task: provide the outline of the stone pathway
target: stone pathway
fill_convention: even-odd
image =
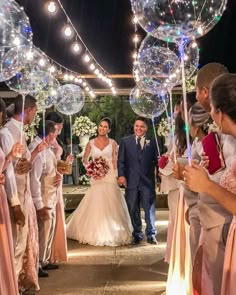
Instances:
[[[154,246],[149,244],[144,241],[139,245],[135,246],[109,247],[97,247],[86,245],[81,245],[74,241],[68,240],[68,244],[69,252],[68,251],[69,260],[67,264],[60,265],[60,269],[50,272],[49,278],[40,279],[40,284],[41,288],[40,295],[88,295],[92,294],[100,295],[104,294],[139,295],[163,294],[167,277],[168,266],[164,261],[164,257],[166,242],[168,211],[156,211],[157,218],[158,238],[159,244]]]

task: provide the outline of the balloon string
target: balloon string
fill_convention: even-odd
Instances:
[[[24,143],[23,142],[24,126],[24,117],[25,101],[25,94],[22,94],[22,105],[21,120],[21,131],[20,144]]]
[[[187,145],[187,156],[189,164],[190,166],[191,164],[191,147],[190,143],[189,126],[188,110],[187,105],[187,99],[186,80],[185,72],[184,57],[184,43],[182,42],[180,46],[181,60],[182,78],[183,99],[184,107],[185,128]]]
[[[71,147],[71,156],[72,154],[72,116],[71,115],[69,116],[70,120],[70,137],[71,145],[70,143]]]
[[[174,136],[175,136],[174,125],[173,108],[173,102],[172,89],[169,89],[170,101],[170,113],[171,113],[170,117],[171,133],[170,131],[171,135],[171,141],[173,145],[174,159],[175,164],[177,160],[176,154],[176,150]]]
[[[157,137],[155,126],[154,117],[152,117],[152,124],[155,138],[158,154],[159,158],[161,156],[160,151],[160,150]]]
[[[43,127],[43,141],[45,141],[46,137],[46,122],[45,117],[46,111],[44,108],[42,115],[43,113],[43,123],[42,121]],[[43,156],[44,164],[46,167],[46,150],[44,148]]]

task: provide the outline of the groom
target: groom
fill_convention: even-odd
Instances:
[[[155,168],[157,164],[157,150],[155,142],[147,139],[146,134],[148,128],[146,120],[142,118],[137,118],[134,124],[134,135],[129,136],[122,139],[119,146],[118,163],[118,184],[122,185],[126,188],[125,192],[126,192],[125,196],[133,227],[133,243],[138,244],[143,238],[140,206],[144,209],[145,214],[147,242],[151,244],[157,244],[155,236],[156,235],[155,222],[155,201],[156,197],[155,190]]]

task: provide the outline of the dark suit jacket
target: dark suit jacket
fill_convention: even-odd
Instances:
[[[126,137],[122,139],[119,146],[118,161],[118,177],[122,176],[126,177],[127,181],[127,189],[139,188],[143,186],[147,186],[151,189],[155,189],[155,176],[154,172],[157,164],[157,149],[156,144],[154,140],[145,139],[145,144],[142,150],[140,156],[138,153],[135,135],[131,135],[133,136]]]

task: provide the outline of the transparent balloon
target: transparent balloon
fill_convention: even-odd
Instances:
[[[227,0],[131,0],[132,9],[139,23],[145,31],[162,40],[179,43],[185,38],[191,39],[200,37],[212,29],[219,21],[225,9]]]
[[[61,113],[65,115],[69,115],[69,116],[77,113],[83,108],[85,101],[85,96],[83,91],[79,86],[72,84],[66,84],[58,88],[58,104],[56,105],[56,109]]]
[[[58,90],[60,86],[60,84],[56,78],[47,73],[45,73],[45,78],[47,79],[47,83],[45,87],[43,88],[38,92],[34,91],[31,93],[37,100],[38,110],[41,111],[42,111],[55,105],[58,103]]]
[[[135,81],[139,88],[144,89],[148,92],[155,94],[159,90],[163,88],[170,89],[174,86],[181,83],[181,55],[178,44],[170,43],[157,39],[150,35],[148,35],[143,41],[139,49],[137,62],[134,63],[133,72]],[[186,79],[188,79],[195,73],[199,60],[199,51],[196,42],[191,42],[184,47],[184,58]]]
[[[6,83],[10,89],[20,93],[27,93],[38,92],[46,86],[48,81],[48,73],[44,70],[49,68],[50,64],[49,60],[38,50],[29,46],[22,46],[10,49],[4,57],[2,65],[2,74],[4,78],[8,77],[12,77]]]
[[[16,1],[12,0],[0,0],[0,81],[11,78],[13,76],[8,76],[3,77],[1,73],[2,71],[1,66],[2,68],[2,63],[4,56],[11,48],[22,45],[29,45],[32,43],[32,39],[33,35],[29,20],[23,9]]]
[[[133,72],[135,81],[139,88],[144,89],[148,92],[152,93],[156,93],[158,90],[162,90],[164,86],[164,88],[172,88],[180,79],[180,74],[181,74],[179,70],[180,66],[180,61],[176,53],[170,50],[167,43],[159,40],[149,35],[143,40],[139,49],[137,63],[134,64]]]
[[[129,99],[130,104],[133,111],[139,116],[151,119],[159,116],[166,111],[167,106],[169,102],[169,96],[168,92],[164,91],[160,91],[160,92],[154,95],[146,92],[142,90],[137,87],[136,87],[131,90],[131,91]]]

